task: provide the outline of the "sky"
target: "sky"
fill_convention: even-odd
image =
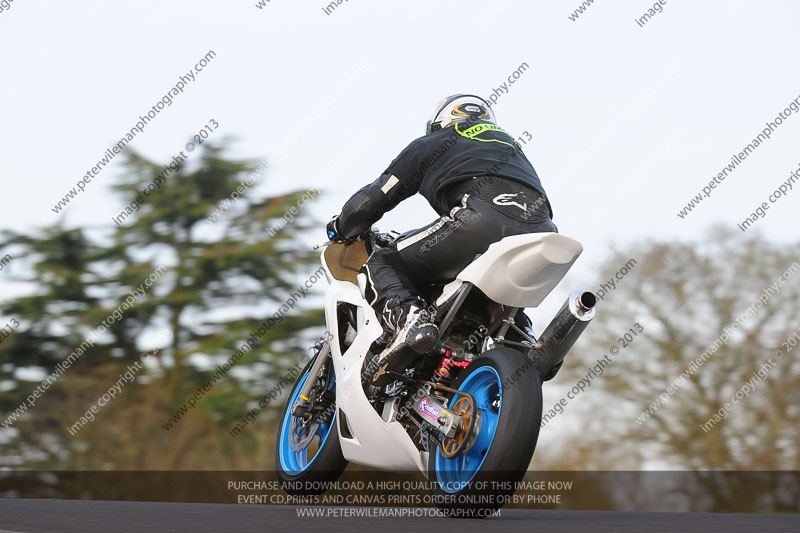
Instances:
[[[256,190],[262,194],[319,186],[326,194],[313,210],[326,221],[356,189],[377,177],[408,142],[421,135],[434,103],[451,93],[468,92],[489,97],[522,63],[529,66],[493,107],[501,126],[520,137],[526,130],[534,138],[523,147],[542,178],[561,232],[583,241],[588,258],[602,257],[609,242],[693,236],[715,221],[735,227],[799,165],[800,118],[792,115],[685,219],[676,213],[800,93],[800,76],[791,51],[799,48],[796,24],[800,6],[788,0],[757,3],[740,1],[670,2],[642,28],[635,21],[648,3],[626,1],[593,3],[575,22],[569,19],[578,2],[450,2],[347,1],[326,15],[325,2],[272,0],[259,10],[255,0],[235,2],[68,2],[16,0],[0,14],[0,66],[4,82],[0,86],[0,159],[4,202],[0,226],[23,230],[61,220],[70,225],[108,225],[121,207],[108,188],[120,169],[120,157],[90,182],[65,213],[54,214],[51,207],[210,49],[217,56],[129,145],[149,157],[167,162],[212,118],[221,125],[211,138],[238,137],[232,155],[267,160],[271,166]],[[798,200],[790,195],[778,202],[755,226],[774,239],[792,239]],[[404,231],[436,216],[420,197],[390,213],[380,226]]]
[[[677,213],[800,94],[800,72],[797,68],[799,3],[788,0],[749,2],[743,0],[669,1],[642,26],[636,22],[653,3],[598,0],[575,18],[580,1],[347,1],[325,14],[326,1],[271,0],[258,9],[258,0],[227,2],[192,0],[119,2],[97,1],[13,0],[0,13],[0,227],[26,231],[53,223],[109,229],[123,207],[109,189],[121,169],[121,158],[116,158],[58,215],[51,209],[127,131],[211,50],[215,56],[130,143],[129,147],[165,165],[210,123],[219,123],[210,138],[236,137],[229,156],[267,161],[270,165],[253,189],[263,197],[299,189],[322,189],[322,199],[311,205],[324,241],[324,224],[356,189],[375,179],[410,141],[421,135],[434,103],[453,93],[499,94],[493,106],[499,125],[515,135],[532,139],[523,146],[549,196],[560,232],[584,243],[584,253],[565,282],[535,316],[534,324],[543,327],[571,288],[593,288],[601,282],[594,271],[611,249],[645,239],[703,239],[705,229],[717,223],[734,229],[764,201],[770,207],[749,231],[780,242],[796,244],[800,180],[776,203],[767,198],[800,167],[800,113],[792,113],[683,219]],[[402,204],[377,225],[382,229],[404,231],[427,224],[436,213],[418,196]],[[513,85],[507,78],[524,66]]]
[[[800,94],[800,76],[792,52],[800,43],[796,28],[800,5],[788,0],[757,3],[741,1],[669,2],[641,27],[636,21],[652,4],[632,1],[596,2],[572,21],[578,2],[457,2],[347,1],[325,14],[326,2],[272,0],[259,9],[256,0],[222,3],[209,1],[69,2],[16,0],[0,13],[0,134],[2,181],[0,228],[27,230],[56,222],[107,229],[124,206],[111,193],[110,185],[121,170],[122,157],[115,157],[60,214],[52,208],[111,148],[211,50],[215,56],[136,136],[128,147],[166,165],[210,122],[219,123],[210,140],[236,137],[230,156],[267,161],[270,166],[253,188],[261,197],[298,189],[322,189],[321,199],[311,208],[320,221],[320,241],[324,241],[324,224],[355,190],[376,178],[409,142],[420,135],[434,104],[447,95],[461,92],[496,97],[493,107],[501,127],[529,141],[523,147],[540,176],[552,204],[560,232],[582,242],[585,250],[568,281],[589,288],[600,282],[594,271],[612,248],[643,239],[702,239],[704,230],[716,222],[734,229],[763,202],[769,202],[767,213],[747,230],[786,243],[795,241],[800,193],[793,190],[773,204],[766,198],[800,166],[800,113],[793,113],[683,219],[677,213]],[[377,226],[402,232],[428,223],[436,214],[419,195],[389,213]]]

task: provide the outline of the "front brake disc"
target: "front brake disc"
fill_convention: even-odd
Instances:
[[[302,419],[296,417],[292,417],[289,430],[289,444],[292,451],[297,452],[301,451],[307,448],[316,435],[320,422],[317,420],[306,422]]]

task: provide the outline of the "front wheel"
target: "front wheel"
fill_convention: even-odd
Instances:
[[[336,382],[331,360],[327,362],[320,372],[320,377],[310,396],[311,400],[304,416],[295,416],[292,411],[298,399],[303,385],[309,377],[315,359],[313,357],[303,370],[294,386],[282,411],[280,424],[277,437],[275,459],[277,475],[283,488],[287,493],[299,496],[310,496],[324,492],[327,484],[336,480],[347,465],[347,461],[343,457],[340,446],[335,403],[336,393]]]
[[[480,424],[470,437],[471,445],[466,451],[446,459],[438,446],[432,451],[428,464],[428,472],[434,499],[438,507],[450,517],[481,518],[489,516],[506,503],[529,466],[537,441],[542,416],[542,397],[541,382],[535,369],[525,356],[513,349],[499,348],[486,352],[472,362],[457,379],[454,388],[472,396]],[[449,408],[458,410],[457,402],[464,397],[456,394],[450,401]]]

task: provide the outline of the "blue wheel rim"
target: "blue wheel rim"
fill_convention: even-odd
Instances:
[[[311,442],[318,441],[318,448],[312,457],[308,458],[308,448],[297,451],[292,450],[290,444],[290,430],[292,419],[292,409],[309,374],[307,371],[302,377],[295,388],[281,423],[281,429],[279,437],[279,451],[280,465],[283,471],[290,475],[299,475],[310,467],[319,454],[331,433],[336,421],[336,412],[328,423],[319,425],[315,433],[316,437]],[[335,376],[331,371],[331,378],[328,388],[335,391]]]
[[[437,446],[435,458],[435,470],[440,488],[445,492],[452,494],[459,492],[473,479],[482,466],[494,439],[502,409],[502,389],[500,376],[494,368],[487,365],[477,369],[460,385],[459,390],[472,395],[475,400],[477,410],[481,413],[482,421],[480,431],[475,443],[468,451],[449,459],[443,457]],[[496,414],[491,404],[499,396],[499,404]],[[455,403],[461,396],[456,394],[449,404],[452,408]]]

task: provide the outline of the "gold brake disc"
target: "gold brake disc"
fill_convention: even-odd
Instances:
[[[462,417],[462,425],[453,438],[444,437],[441,443],[440,451],[443,457],[448,459],[466,451],[471,448],[475,441],[480,429],[480,413],[475,409],[474,401],[471,396],[461,396],[456,402],[451,409],[453,413]]]

